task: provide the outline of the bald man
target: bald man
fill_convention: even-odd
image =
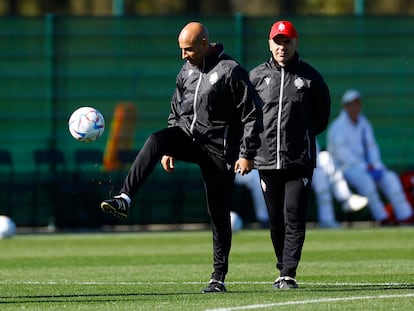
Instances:
[[[224,281],[228,270],[228,259],[230,251],[232,235],[230,221],[230,209],[235,173],[248,174],[253,168],[256,151],[260,145],[259,134],[262,130],[261,102],[249,79],[248,74],[235,60],[225,54],[222,44],[210,43],[208,30],[204,25],[192,21],[182,29],[178,37],[178,43],[184,63],[176,78],[176,86],[171,102],[168,127],[150,135],[135,159],[126,177],[123,185],[118,195],[101,203],[102,210],[122,217],[127,217],[132,198],[137,195],[141,186],[151,173],[159,160],[166,172],[171,173],[175,170],[175,159],[197,164],[200,168],[203,177],[206,194],[206,201],[212,227],[213,243],[213,271],[207,287],[202,290],[203,293],[226,292]]]

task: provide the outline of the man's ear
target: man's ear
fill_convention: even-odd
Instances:
[[[204,37],[201,39],[203,47],[206,48],[208,47],[209,43],[207,39],[207,38]]]

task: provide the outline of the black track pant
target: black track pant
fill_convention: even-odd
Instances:
[[[177,127],[171,127],[159,131],[150,135],[135,159],[124,182],[121,192],[126,193],[132,198],[138,193],[142,183],[146,180],[160,160],[163,155],[168,155],[173,157],[174,159],[198,164],[202,173],[206,195],[207,207],[211,221],[213,234],[214,262],[214,271],[211,277],[223,281],[228,271],[228,258],[230,251],[232,235],[229,216],[234,182],[234,162],[230,165],[214,156],[198,143],[193,141],[194,140]]]
[[[305,238],[306,220],[308,200],[311,187],[311,182],[312,174],[300,173],[287,170],[259,170],[260,177],[262,181],[262,188],[269,215],[270,234],[277,260],[276,268],[280,270],[280,276],[286,276],[295,277],[297,268],[301,257],[301,253]]]

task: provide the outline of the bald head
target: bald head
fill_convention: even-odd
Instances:
[[[207,28],[203,24],[196,22],[190,22],[182,29],[178,37],[179,46],[182,52],[182,58],[185,59],[195,66],[201,66],[204,58],[209,52],[210,45],[209,40],[209,36]]]
[[[196,42],[204,39],[205,40],[209,41],[209,36],[207,28],[202,24],[197,22],[189,22],[181,31],[178,40],[181,41]]]

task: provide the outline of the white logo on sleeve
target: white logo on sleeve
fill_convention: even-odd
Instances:
[[[211,74],[209,78],[209,81],[211,85],[214,85],[218,80],[218,74],[219,73],[215,72]]]

